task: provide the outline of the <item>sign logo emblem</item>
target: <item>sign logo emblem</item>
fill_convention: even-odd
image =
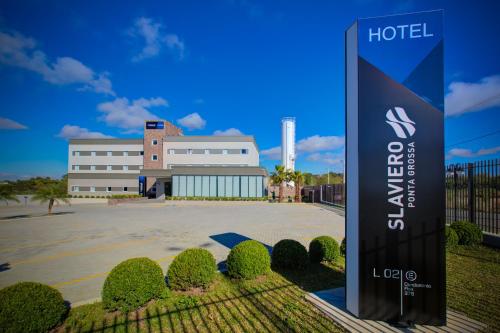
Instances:
[[[415,126],[415,121],[410,120],[405,111],[402,107],[394,107],[395,112],[391,109],[388,110],[386,114],[386,121],[393,129],[398,137],[398,138],[405,139],[409,137],[413,136],[416,131]]]

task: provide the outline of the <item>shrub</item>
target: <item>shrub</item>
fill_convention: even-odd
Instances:
[[[128,312],[137,308],[143,305],[151,299],[160,297],[166,287],[162,270],[158,264],[149,258],[132,258],[124,261],[117,265],[110,273],[105,280],[102,292],[102,300],[106,309],[113,310],[117,309],[123,312]]]
[[[16,333],[19,332],[45,332],[62,322],[67,311],[64,301],[60,292],[53,288],[39,283],[31,282],[21,282],[0,290],[0,331]]]
[[[451,228],[455,231],[458,237],[458,244],[463,245],[477,245],[481,244],[483,239],[483,235],[481,229],[476,225],[472,223],[464,221],[458,221],[451,224]]]
[[[208,250],[197,248],[194,248],[185,250],[175,257],[173,261],[170,265],[167,274],[169,283],[172,289],[181,290],[186,290],[192,288],[200,287],[204,288],[208,287],[215,277],[217,267],[213,256]]]
[[[452,228],[448,226],[446,226],[445,229],[446,247],[448,248],[452,248],[456,246],[458,244],[459,240],[458,236],[455,230]]]
[[[309,257],[311,262],[318,263],[322,261],[333,261],[339,257],[340,253],[339,246],[336,240],[329,236],[320,236],[315,238],[310,242],[309,247]]]
[[[340,254],[345,257],[346,255],[346,238],[344,237],[341,243],[340,248]]]
[[[272,266],[279,268],[302,269],[307,266],[308,259],[308,255],[307,251],[303,245],[298,242],[294,240],[289,239],[285,239],[278,242],[274,247],[272,253]]]
[[[270,269],[271,260],[268,251],[264,245],[257,241],[253,240],[248,240],[240,243],[231,249],[227,259],[227,266],[229,275],[235,278],[252,279],[260,275],[266,274]]]

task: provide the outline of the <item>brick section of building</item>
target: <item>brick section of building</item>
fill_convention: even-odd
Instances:
[[[179,136],[183,135],[182,130],[171,123],[167,121],[163,121],[164,125],[164,129],[146,129],[146,120],[144,127],[144,145],[143,168],[146,169],[163,169],[163,138],[166,136]],[[146,191],[149,191],[156,181],[156,178],[148,177],[146,181]],[[157,155],[157,160],[153,160],[153,155]],[[153,145],[153,140],[156,140],[156,145]],[[161,120],[156,122],[162,122]]]

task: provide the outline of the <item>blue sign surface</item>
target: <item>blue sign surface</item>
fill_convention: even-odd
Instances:
[[[444,236],[445,214],[444,189],[444,105],[442,11],[425,12],[357,20],[346,32],[346,165],[347,169],[346,230],[346,304],[349,311],[361,318],[406,324],[410,323],[434,325],[443,325],[446,321],[445,243]]]
[[[147,121],[146,124],[146,129],[164,129],[164,122],[162,121]]]

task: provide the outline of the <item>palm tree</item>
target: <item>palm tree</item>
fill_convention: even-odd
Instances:
[[[284,193],[284,183],[289,179],[288,174],[283,165],[276,165],[275,167],[275,171],[272,172],[270,176],[271,182],[272,180],[273,185],[279,185],[279,191],[278,202],[282,202]]]
[[[295,185],[295,201],[297,202],[301,202],[301,186],[303,183],[304,179],[304,175],[303,173],[299,171],[295,171],[292,175],[292,180],[294,181]]]
[[[8,206],[8,201],[14,201],[19,203],[19,199],[15,196],[13,189],[14,188],[10,185],[6,184],[7,185],[0,185],[0,200],[5,201]]]
[[[70,202],[67,197],[67,192],[66,188],[62,182],[57,183],[50,183],[42,184],[40,182],[37,186],[37,190],[32,199],[32,200],[36,201],[40,201],[41,204],[48,202],[49,203],[48,210],[48,214],[50,215],[52,214],[52,210],[54,203],[59,204],[59,200],[65,203],[70,204]]]

